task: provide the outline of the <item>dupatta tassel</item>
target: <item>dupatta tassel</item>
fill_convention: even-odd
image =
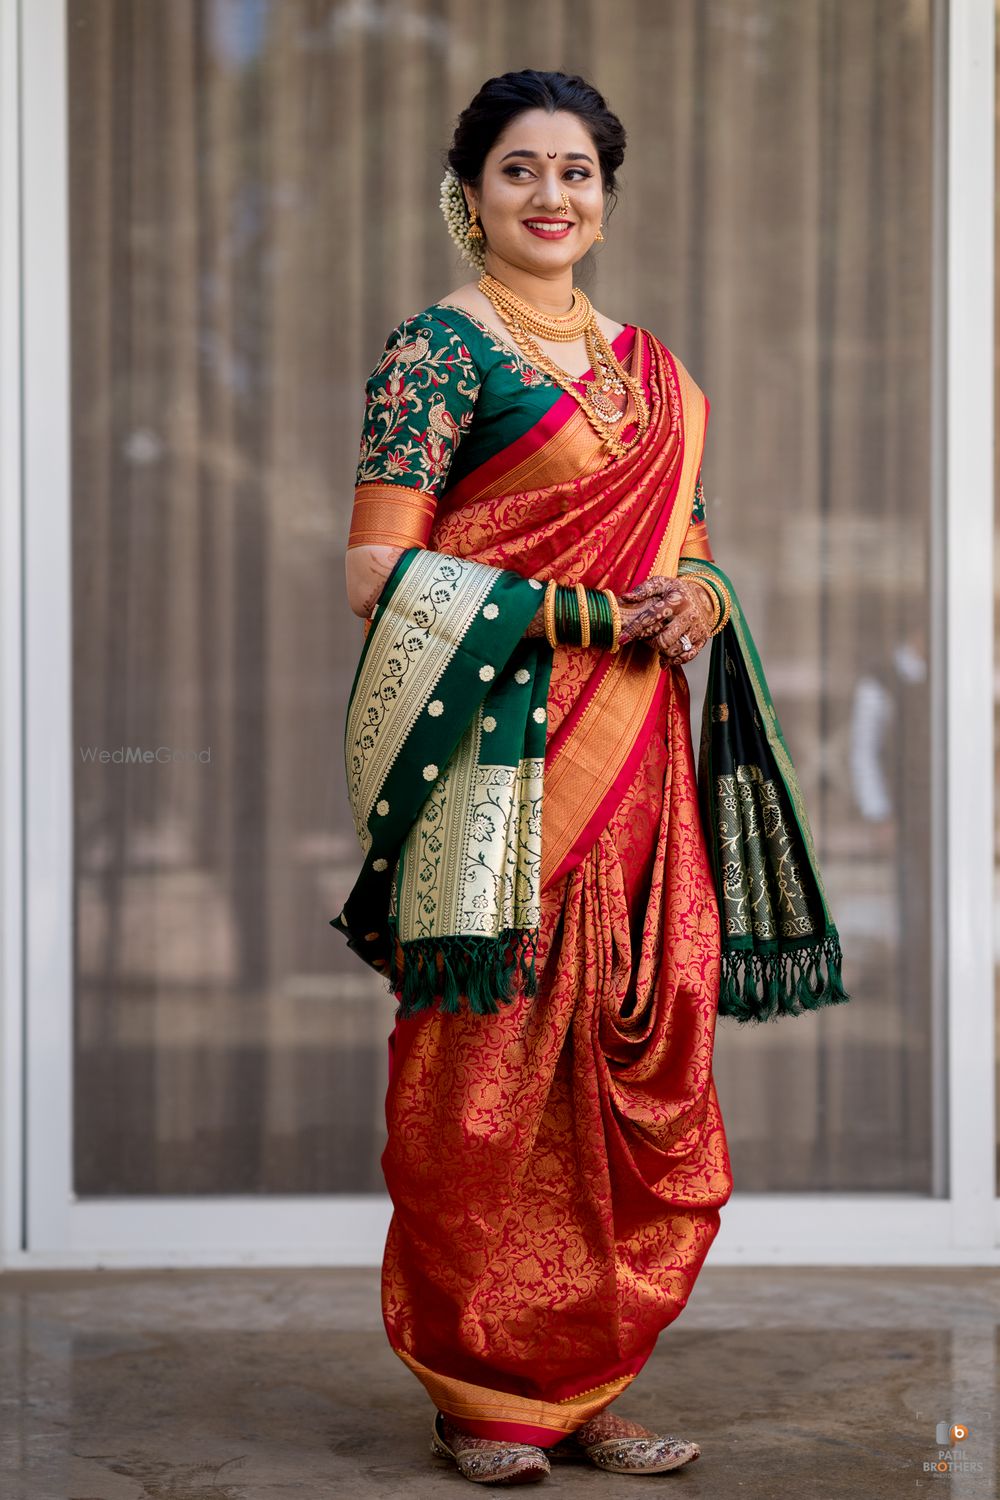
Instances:
[[[404,1018],[433,1007],[448,1015],[493,1015],[521,993],[536,995],[534,948],[538,940],[541,891],[541,833],[548,694],[554,654],[547,640],[524,635],[538,608],[542,583],[508,570],[412,546],[398,558],[379,596],[357,669],[345,726],[345,760],[352,811],[366,861],[336,925],[354,951],[383,976]]]
[[[796,772],[772,700],[758,652],[732,582],[715,563],[702,559],[681,559],[677,572],[706,575],[724,585],[731,599],[730,617],[713,638],[702,720],[699,760],[699,804],[721,919],[721,958],[719,1014],[750,1023],[802,1014],[850,1000],[841,978],[842,954]]]
[[[398,957],[392,981],[399,1001],[398,1016],[404,1019],[435,1006],[445,1014],[459,1014],[464,1008],[476,1015],[497,1014],[502,1004],[509,1004],[521,993],[534,996],[537,992],[534,958],[538,929],[511,930],[497,937],[463,934],[423,938],[393,945]]]
[[[801,949],[782,952],[763,953],[745,949],[723,951],[719,1014],[733,1017],[739,1022],[758,1023],[811,1012],[826,1006],[844,1003],[850,998],[844,988],[841,975],[842,954],[838,936],[834,933],[827,935],[822,943]]]

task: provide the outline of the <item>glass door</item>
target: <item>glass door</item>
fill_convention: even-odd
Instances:
[[[954,1095],[947,1000],[957,952],[942,868],[960,855],[948,826],[949,626],[963,606],[945,567],[952,469],[945,469],[946,266],[948,105],[948,8],[931,0],[822,7],[735,0],[716,6],[574,6],[437,7],[420,0],[360,8],[311,0],[142,3],[36,0],[20,8],[24,115],[26,1014],[26,1251],[85,1262],[376,1262],[389,1213],[379,1170],[390,998],[331,928],[360,862],[343,786],[342,718],[363,633],[342,587],[364,380],[393,324],[467,280],[439,220],[440,158],[456,115],[487,76],[523,65],[524,27],[538,57],[593,78],[629,127],[625,182],[598,262],[577,277],[608,314],[640,321],[679,354],[713,402],[703,474],[715,555],[738,581],[803,786],[844,947],[852,1005],[756,1031],[720,1024],[715,1068],[738,1184],[713,1255],[718,1259],[904,1257],[915,1242],[941,1256],[955,1244],[954,1131],[977,1128]]]

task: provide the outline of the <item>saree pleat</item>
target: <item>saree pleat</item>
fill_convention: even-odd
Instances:
[[[670,671],[658,722],[624,798],[586,858],[562,881],[544,891],[538,956],[539,992],[491,1016],[455,1019],[434,1011],[396,1022],[387,1105],[388,1141],[382,1164],[395,1209],[383,1266],[383,1310],[391,1345],[423,1382],[438,1406],[469,1429],[490,1436],[552,1444],[616,1397],[643,1367],[659,1332],[681,1313],[719,1226],[719,1210],[732,1192],[731,1168],[711,1067],[718,992],[719,918],[699,819],[686,680]]]

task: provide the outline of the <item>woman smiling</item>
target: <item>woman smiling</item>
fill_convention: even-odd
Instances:
[[[452,235],[479,274],[394,328],[369,379],[347,562],[351,607],[368,622],[347,716],[346,774],[365,866],[335,925],[397,994],[383,1166],[394,1209],[383,1265],[383,1313],[391,1344],[435,1402],[432,1448],[474,1482],[515,1483],[544,1477],[552,1457],[573,1456],[616,1472],[659,1473],[698,1458],[697,1442],[648,1430],[610,1410],[687,1302],[734,1185],[711,1065],[718,1013],[754,1022],[841,1002],[840,951],[791,763],[734,587],[712,558],[699,479],[710,404],[678,357],[648,329],[599,313],[573,282],[574,265],[603,237],[626,133],[597,90],[581,78],[529,70],[488,80],[457,121],[441,202]],[[697,778],[684,667],[711,641],[712,657]]]

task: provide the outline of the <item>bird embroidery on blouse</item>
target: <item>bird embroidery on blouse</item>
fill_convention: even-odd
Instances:
[[[428,425],[432,431],[447,439],[453,444],[457,443],[461,435],[461,428],[447,408],[442,397],[428,408]]]
[[[430,353],[431,343],[429,335],[421,333],[412,342],[403,344],[386,351],[373,373],[377,375],[394,363],[409,365],[418,363]]]

